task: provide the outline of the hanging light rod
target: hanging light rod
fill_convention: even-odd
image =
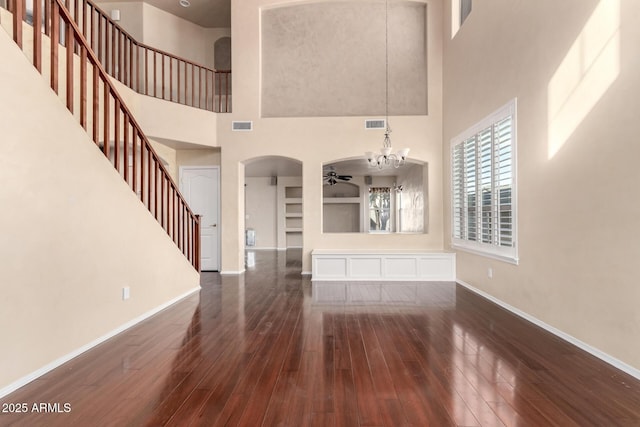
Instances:
[[[376,167],[380,169],[391,167],[397,168],[405,164],[406,158],[409,152],[410,148],[405,148],[393,153],[390,136],[391,130],[389,123],[389,70],[388,47],[388,0],[385,0],[385,105],[386,127],[384,136],[383,145],[380,150],[380,154],[369,151],[364,154],[370,167]]]

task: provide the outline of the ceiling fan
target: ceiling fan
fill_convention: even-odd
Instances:
[[[323,181],[327,184],[332,186],[338,183],[338,181],[350,181],[353,177],[350,175],[340,175],[336,172],[334,167],[330,166],[325,172],[323,176]]]

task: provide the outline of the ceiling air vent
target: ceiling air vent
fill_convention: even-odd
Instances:
[[[252,131],[252,121],[233,121],[232,124],[232,130],[235,131]]]
[[[367,119],[369,120],[365,120],[365,128],[368,129],[385,129],[386,125],[384,119]]]

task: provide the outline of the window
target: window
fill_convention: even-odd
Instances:
[[[517,263],[516,218],[516,131],[516,103],[515,99],[462,134],[452,140],[451,147],[452,177],[452,243],[454,247],[465,249]]]
[[[391,187],[369,187],[369,231],[382,231],[391,232]]]
[[[467,18],[472,10],[472,0],[451,0],[451,38],[453,38],[456,34]]]
[[[472,8],[472,0],[459,0],[460,2],[460,24],[458,25],[462,26],[462,25],[468,16],[471,12]]]

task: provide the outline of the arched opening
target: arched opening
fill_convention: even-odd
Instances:
[[[408,160],[402,167],[381,169],[369,167],[365,160],[360,158],[332,161],[323,165],[323,210],[322,229],[324,233],[425,233],[427,228],[427,190],[428,169],[427,164],[414,160]]]
[[[245,225],[246,235],[245,248],[250,249],[268,249],[277,250],[298,249],[302,248],[303,217],[302,200],[302,163],[297,160],[280,156],[265,156],[245,161]]]
[[[214,68],[219,71],[231,71],[232,66],[231,47],[231,37],[221,37],[214,44]],[[227,95],[231,95],[232,89],[231,74],[216,74],[215,88],[225,87],[227,91]]]

